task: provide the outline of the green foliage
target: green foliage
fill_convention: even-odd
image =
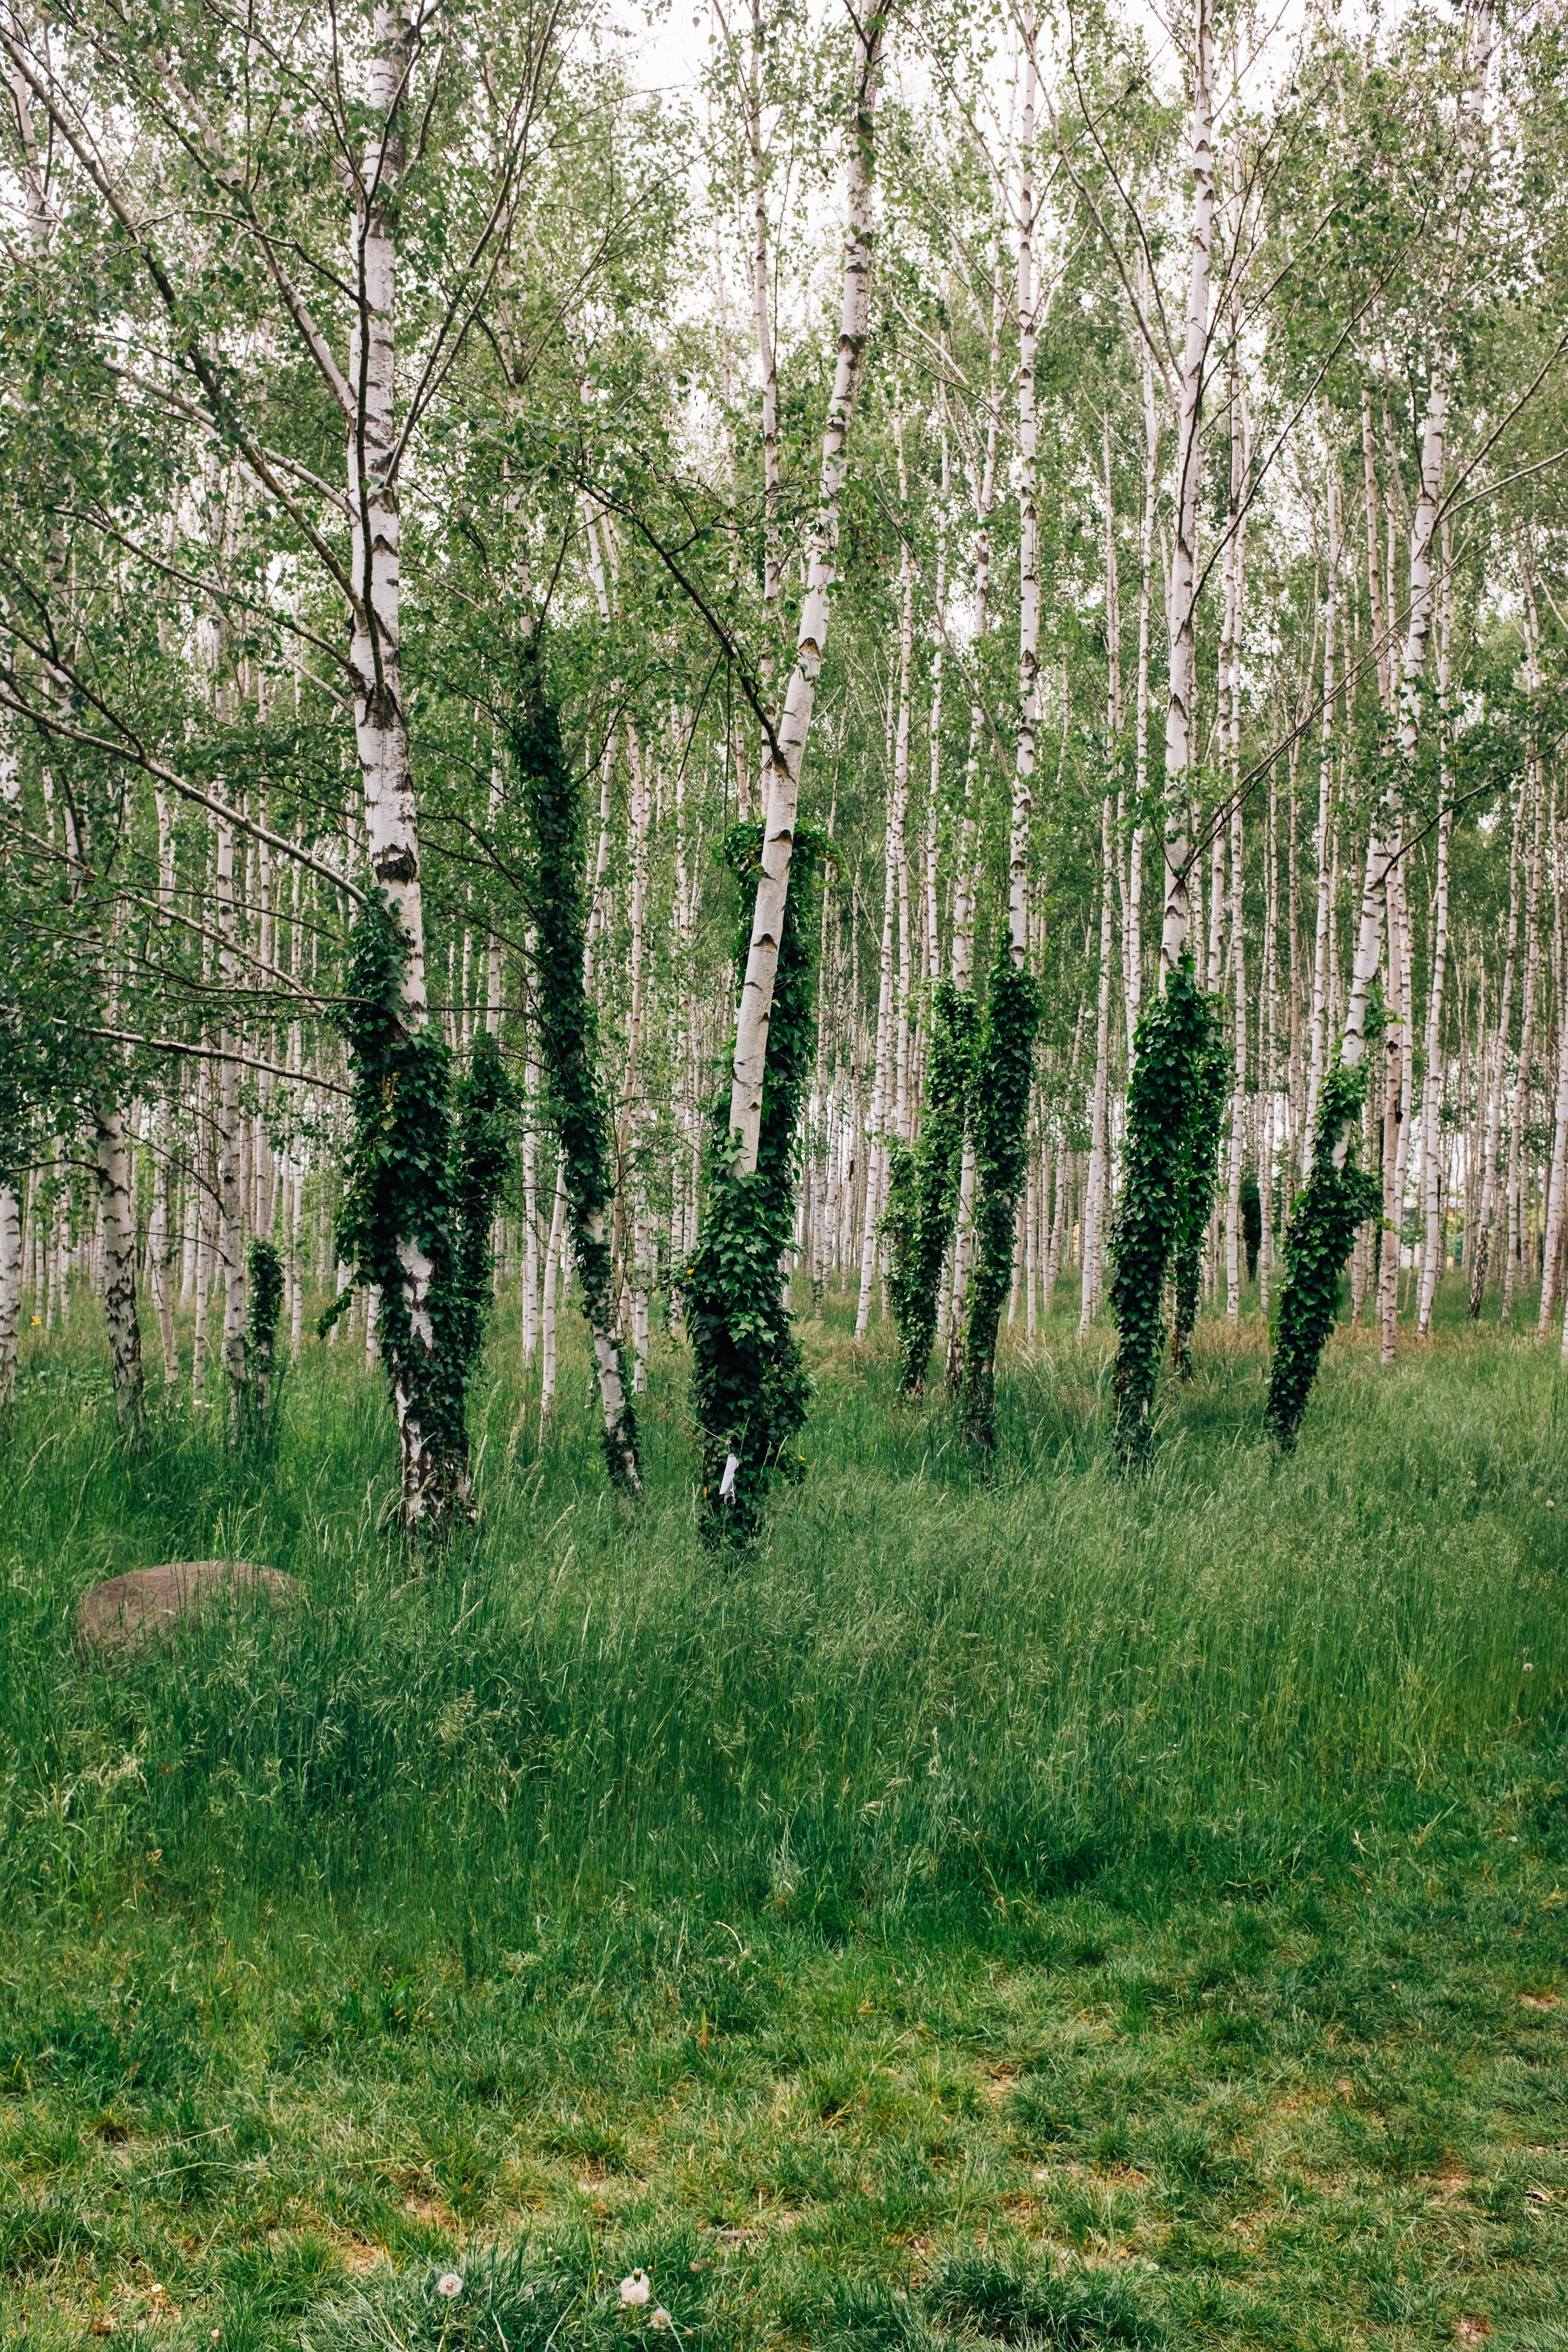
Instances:
[[[259,1236],[251,1239],[247,1255],[248,1279],[247,1287],[248,1311],[246,1341],[246,1391],[241,1408],[246,1423],[263,1437],[271,1426],[276,1399],[276,1347],[278,1324],[285,1289],[283,1264],[272,1243]]]
[[[1254,1170],[1247,1170],[1243,1176],[1240,1187],[1241,1234],[1245,1251],[1247,1280],[1256,1279],[1263,1227],[1263,1211],[1258,1174]]]
[[[974,1256],[969,1280],[963,1370],[963,1414],[970,1440],[989,1451],[995,1445],[994,1361],[1001,1309],[1007,1296],[1014,1260],[1017,1206],[1025,1181],[1034,1041],[1042,1012],[1039,989],[1032,974],[1013,961],[1008,935],[1000,931],[973,1059],[972,1117],[975,1164]]]
[[[350,1051],[353,1129],[338,1232],[338,1255],[353,1267],[355,1284],[379,1290],[379,1344],[393,1391],[423,1434],[419,1504],[441,1528],[455,1507],[467,1507],[467,1391],[482,1335],[489,1236],[506,1167],[500,1145],[508,1093],[493,1038],[476,1040],[473,1071],[459,1087],[454,1118],[448,1049],[432,1024],[408,1028],[401,987],[411,944],[379,891],[368,898],[350,937],[345,1000],[337,1017]],[[404,1252],[428,1261],[425,1333],[416,1329]],[[323,1331],[342,1310],[345,1297],[321,1319]]]
[[[1390,2309],[1451,2343],[1450,2308],[1548,2347],[1562,2315],[1565,2007],[1532,2006],[1562,1983],[1563,1556],[1553,1363],[1465,1326],[1456,1281],[1420,1382],[1388,1382],[1366,1350],[1336,1350],[1314,1404],[1325,1439],[1286,1461],[1237,1439],[1262,1402],[1255,1332],[1202,1361],[1154,1479],[1117,1478],[1082,1435],[1076,1300],[1058,1310],[1047,1359],[1004,1381],[998,1406],[1048,1474],[984,1486],[921,1413],[892,1410],[897,1362],[853,1346],[851,1293],[817,1334],[810,1468],[764,1550],[714,1576],[696,1540],[678,1429],[684,1358],[654,1349],[646,1507],[632,1525],[605,1505],[593,1427],[567,1414],[540,1444],[510,1323],[473,1401],[482,1517],[460,1578],[412,1581],[376,1525],[397,1484],[378,1381],[357,1349],[306,1349],[265,1460],[184,1418],[154,1416],[145,1463],[122,1477],[98,1326],[84,1297],[69,1337],[25,1341],[17,1443],[0,1465],[1,1781],[0,2333],[67,2352],[98,2312],[184,2344],[420,2352],[537,2352],[578,2289],[552,2348],[675,2340],[645,2325],[658,2305],[710,2352],[904,2342],[968,2352],[1161,2332],[1172,2352],[1305,2352],[1310,2342],[1388,2338]],[[108,1672],[73,1655],[71,1607],[101,1574],[232,1550],[300,1577],[309,1609],[222,1611]],[[616,2283],[641,2267],[654,2285],[639,2327]],[[587,1377],[584,1337],[568,1327],[563,1382]],[[1429,2183],[1451,2165],[1469,2186],[1435,2207]]]
[[[1142,1013],[1129,1092],[1122,1189],[1110,1235],[1113,1267],[1109,1294],[1120,1337],[1114,1372],[1117,1446],[1124,1458],[1141,1457],[1146,1450],[1163,1329],[1162,1310],[1164,1278],[1173,1257],[1188,1241],[1194,1204],[1194,1161],[1209,1125],[1217,1132],[1217,1118],[1209,1111],[1211,1075],[1217,1052],[1214,1005],[1197,985],[1190,953]]]
[[[792,1238],[798,1131],[815,1045],[816,929],[809,920],[811,885],[830,853],[826,836],[807,826],[795,830],[769,1028],[757,1164],[752,1174],[739,1173],[728,1125],[728,1092],[715,1102],[710,1124],[702,1223],[683,1296],[693,1351],[692,1403],[700,1435],[702,1526],[713,1539],[749,1542],[758,1533],[771,1478],[790,1465],[787,1450],[805,1423],[810,1389],[790,1310],[781,1260]],[[743,965],[751,934],[749,890],[760,870],[763,832],[760,824],[731,826],[721,847],[724,860],[743,887],[735,957]]]
[[[924,1108],[914,1151],[897,1142],[890,1157],[889,1201],[881,1228],[890,1245],[889,1296],[900,1330],[904,1392],[911,1395],[922,1389],[935,1333],[942,1272],[956,1218],[963,1139],[973,1070],[976,1010],[973,997],[944,978],[934,988]]]
[[[598,1070],[597,1024],[584,982],[586,920],[584,903],[585,824],[581,787],[564,754],[557,713],[544,685],[542,646],[537,630],[521,649],[518,691],[505,717],[512,754],[534,843],[537,1003],[540,1047],[547,1081],[546,1115],[560,1151],[563,1181],[584,1309],[591,1328],[607,1337],[614,1324],[614,1262],[606,1227],[615,1197],[615,1142]],[[607,1472],[617,1489],[636,1491],[638,1481],[637,1433],[630,1396],[624,1393],[614,1429],[606,1425],[604,1443]]]
[[[1323,1078],[1308,1181],[1296,1201],[1283,1244],[1286,1275],[1281,1295],[1265,1423],[1284,1452],[1293,1452],[1324,1347],[1335,1319],[1340,1277],[1359,1225],[1378,1209],[1382,1197],[1380,1179],[1356,1162],[1356,1126],[1366,1097],[1370,1064],[1366,1056],[1353,1066],[1336,1065]],[[1343,1164],[1335,1167],[1334,1152],[1343,1140]]]
[[[1213,1202],[1230,1069],[1223,1038],[1219,1000],[1204,996],[1208,1016],[1207,1034],[1192,1066],[1185,1142],[1180,1159],[1176,1234],[1173,1249],[1173,1304],[1172,1355],[1179,1378],[1187,1379],[1192,1374],[1192,1337],[1197,1318],[1203,1252]]]

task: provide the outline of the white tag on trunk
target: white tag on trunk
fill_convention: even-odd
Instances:
[[[732,1496],[740,1458],[732,1452],[728,1454],[720,1488],[721,1499],[728,1500]]]

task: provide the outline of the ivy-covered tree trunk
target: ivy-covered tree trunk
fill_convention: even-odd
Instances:
[[[1211,1070],[1224,1062],[1211,999],[1198,988],[1190,952],[1185,952],[1140,1020],[1129,1095],[1123,1184],[1111,1236],[1113,1268],[1109,1295],[1120,1334],[1113,1380],[1116,1444],[1124,1460],[1141,1459],[1147,1451],[1163,1336],[1163,1295],[1166,1272],[1176,1255],[1177,1314],[1182,1313],[1184,1279],[1191,1278],[1194,1299],[1198,1244],[1213,1194],[1194,1182],[1194,1171],[1207,1149],[1208,1186],[1213,1183],[1213,1138],[1218,1131]],[[1194,1109],[1208,1126],[1194,1137]]]
[[[1177,1363],[1195,1313],[1199,1252],[1211,1199],[1219,1126],[1205,1080],[1213,1049],[1211,1014],[1196,986],[1189,943],[1192,848],[1186,833],[1195,681],[1196,540],[1203,391],[1209,353],[1209,300],[1215,200],[1213,135],[1214,26],[1211,0],[1197,0],[1192,68],[1190,268],[1185,336],[1178,386],[1175,509],[1168,604],[1170,638],[1164,783],[1164,894],[1161,961],[1163,998],[1140,1017],[1128,1105],[1122,1192],[1115,1218],[1115,1272],[1109,1292],[1120,1333],[1114,1385],[1117,1447],[1126,1459],[1147,1448],[1163,1328],[1163,1286],[1174,1260]]]
[[[972,1117],[976,1171],[974,1257],[969,1281],[963,1366],[963,1414],[968,1436],[987,1451],[995,1445],[994,1366],[1000,1316],[1011,1282],[1017,1211],[1025,1180],[1034,1045],[1041,1007],[1036,979],[1015,959],[1010,940],[1002,939],[994,960],[976,1049]]]
[[[489,1295],[489,1234],[508,1161],[505,1091],[495,1040],[483,1031],[475,1039],[473,1072],[453,1095],[448,1048],[431,1025],[406,1026],[405,984],[411,941],[384,898],[367,900],[352,934],[344,999],[338,1019],[350,1050],[353,1136],[338,1243],[340,1256],[377,1300],[376,1345],[390,1383],[401,1438],[404,1522],[410,1533],[445,1534],[455,1515],[471,1516],[466,1411],[468,1383]],[[347,1292],[322,1320],[325,1330],[348,1302]],[[408,1278],[411,1264],[420,1270],[417,1288]]]
[[[808,886],[828,850],[824,835],[801,827],[793,844],[796,885],[785,902],[777,962],[756,1165],[748,1171],[726,1121],[727,1102],[715,1104],[702,1220],[684,1300],[693,1352],[692,1402],[702,1439],[702,1528],[710,1540],[751,1541],[760,1528],[766,1495],[774,1475],[794,1466],[786,1451],[805,1423],[809,1391],[780,1263],[793,1238],[795,1163],[801,1114],[814,1055],[816,931],[809,919]],[[759,824],[732,826],[724,842],[724,858],[743,886],[754,881],[761,869],[766,833]],[[748,924],[737,940],[737,961],[744,957],[750,934]]]
[[[1206,1038],[1185,1070],[1182,1082],[1186,1091],[1182,1121],[1183,1140],[1176,1171],[1176,1216],[1172,1250],[1173,1302],[1172,1359],[1179,1378],[1190,1378],[1192,1368],[1192,1340],[1198,1311],[1203,1253],[1217,1181],[1218,1147],[1223,1127],[1227,1085],[1226,1057],[1219,1026],[1220,998],[1205,993],[1204,1000],[1208,1025]]]
[[[1025,100],[1019,158],[1017,278],[1020,575],[1018,709],[1010,806],[1007,929],[998,940],[976,1045],[971,1123],[974,1157],[973,1255],[966,1289],[961,1395],[963,1422],[971,1440],[987,1450],[994,1446],[994,1366],[1000,1313],[1010,1286],[1018,1205],[1024,1184],[1034,1041],[1040,1013],[1037,986],[1028,971],[1028,855],[1038,709],[1039,556],[1035,376],[1038,297],[1034,270],[1036,198],[1033,150],[1037,85],[1032,43],[1026,56]]]
[[[902,1390],[910,1395],[922,1389],[936,1337],[942,1270],[956,1224],[960,1178],[974,1054],[975,1009],[973,998],[945,978],[933,990],[924,1111],[913,1150],[901,1147],[895,1155],[885,1229],[891,1246],[889,1294],[900,1337]]]
[[[558,1141],[573,1249],[594,1351],[607,1469],[616,1487],[635,1496],[641,1486],[634,1411],[624,1377],[615,1328],[613,1256],[607,1228],[616,1192],[612,1127],[598,1074],[596,1018],[584,982],[586,921],[583,893],[585,837],[582,796],[564,756],[555,711],[544,690],[542,649],[536,635],[523,652],[520,690],[508,725],[537,856],[536,907],[538,1029],[547,1085],[545,1114]]]

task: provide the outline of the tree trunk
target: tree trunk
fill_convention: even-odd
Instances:
[[[16,1368],[22,1287],[22,1223],[17,1195],[11,1183],[0,1183],[0,1414],[8,1412],[14,1401]]]
[[[1162,939],[1162,974],[1173,974],[1189,940],[1190,891],[1187,800],[1195,682],[1196,528],[1201,474],[1200,437],[1203,386],[1209,356],[1208,316],[1215,198],[1213,133],[1214,32],[1211,0],[1197,0],[1194,45],[1191,157],[1193,185],[1187,318],[1178,401],[1174,534],[1168,608],[1169,683],[1165,738],[1164,900]]]
[[[103,1265],[103,1292],[116,1414],[121,1431],[133,1439],[141,1434],[144,1410],[144,1385],[136,1295],[137,1234],[134,1180],[131,1147],[121,1109],[113,1098],[100,1098],[95,1107],[94,1118]]]
[[[847,173],[846,249],[838,352],[824,436],[817,511],[809,534],[805,591],[801,608],[795,655],[781,719],[767,759],[762,863],[738,1017],[729,1119],[730,1132],[739,1139],[736,1173],[755,1173],[760,1137],[768,1034],[805,754],[827,632],[839,530],[839,505],[868,329],[871,262],[875,107],[886,16],[882,0],[875,0],[858,34],[858,73]]]

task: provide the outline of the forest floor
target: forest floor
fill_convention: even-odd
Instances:
[[[119,1454],[87,1302],[68,1340],[30,1340],[0,1496],[0,2337],[41,2347],[143,2331],[163,2347],[522,2352],[671,2340],[691,2347],[1140,2346],[1568,2348],[1568,1466],[1557,1351],[1457,1320],[1386,1373],[1363,1336],[1341,1333],[1292,1462],[1262,1441],[1262,1327],[1205,1325],[1192,1386],[1166,1396],[1152,1468],[1122,1479],[1105,1460],[1107,1341],[1060,1318],[1004,1366],[1002,1452],[985,1476],[963,1454],[942,1402],[899,1407],[885,1339],[856,1351],[834,1321],[808,1337],[819,1384],[803,1479],[776,1496],[767,1539],[749,1559],[714,1558],[695,1538],[680,1355],[661,1346],[643,1419],[650,1494],[635,1524],[606,1501],[576,1353],[544,1448],[503,1322],[480,1414],[479,1531],[420,1577],[387,1535],[394,1472],[384,1402],[355,1350],[309,1349],[270,1454],[230,1456],[207,1415],[160,1414],[138,1462]],[[300,1577],[310,1610],[209,1618],[166,1650],[106,1669],[72,1647],[73,1602],[99,1577],[165,1559],[260,1559]],[[623,2308],[618,2282],[641,2269],[650,2301]]]

